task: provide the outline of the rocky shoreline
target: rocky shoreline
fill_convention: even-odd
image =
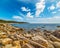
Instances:
[[[47,31],[47,30],[42,31],[38,29],[34,30],[34,29],[26,32],[25,30],[21,28],[17,28],[13,26],[12,26],[9,24],[0,24],[0,48],[60,48],[60,30],[51,31]]]

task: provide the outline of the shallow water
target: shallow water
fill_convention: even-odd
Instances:
[[[49,30],[53,30],[60,29],[60,28],[57,28],[57,26],[60,26],[60,24],[11,24],[14,26],[19,28],[23,28],[28,30],[36,28],[41,28],[42,30],[46,30],[44,29]]]

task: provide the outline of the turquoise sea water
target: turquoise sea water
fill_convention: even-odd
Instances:
[[[28,30],[37,28],[41,28],[42,30],[46,30],[44,29],[49,30],[53,30],[60,29],[56,27],[59,26],[60,26],[60,24],[11,24],[14,26],[19,28],[23,28]]]

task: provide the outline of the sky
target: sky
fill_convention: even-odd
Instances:
[[[7,20],[12,20],[22,22],[36,23],[60,23],[60,0],[0,0],[0,19]]]

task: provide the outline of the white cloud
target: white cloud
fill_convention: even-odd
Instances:
[[[25,7],[21,7],[22,11],[26,11],[27,12],[31,10],[29,9],[28,9]]]
[[[52,5],[47,9],[54,10],[56,8],[54,7],[56,6]]]
[[[58,12],[55,11],[51,13],[53,13],[54,14]]]
[[[55,16],[52,18],[59,19],[60,19],[60,16]]]
[[[19,20],[23,20],[23,18],[19,16],[13,16],[13,19]]]
[[[57,8],[60,8],[60,0],[56,5]]]
[[[33,18],[33,17],[29,11],[26,16],[28,18]]]
[[[40,2],[36,3],[36,11],[35,16],[38,17],[39,17],[39,16],[41,13],[41,11],[42,13],[45,7],[45,0],[40,0]]]
[[[31,10],[25,7],[20,8],[23,10],[21,11],[26,11],[27,12],[26,17],[27,18],[33,18],[33,16],[31,12],[29,11]]]
[[[53,16],[55,17],[43,18],[35,18],[27,19],[28,22],[33,23],[60,23],[59,19],[60,21],[60,16]]]

